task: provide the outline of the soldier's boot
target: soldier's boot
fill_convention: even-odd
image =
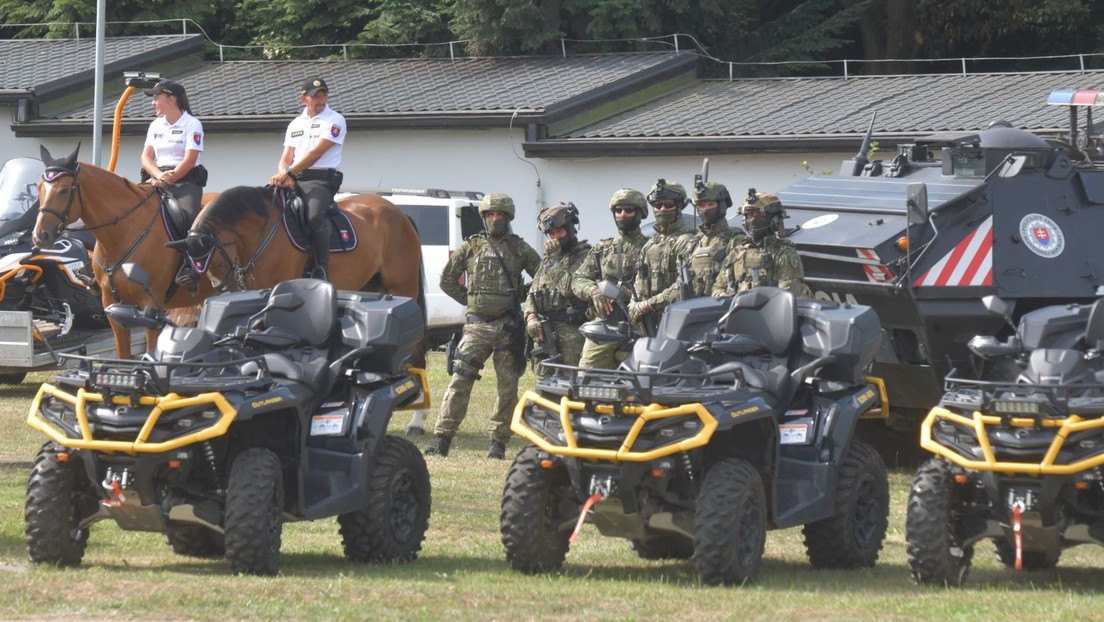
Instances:
[[[432,443],[424,449],[424,455],[438,455],[442,457],[447,457],[451,446],[452,438],[439,435],[437,435]]]
[[[505,460],[506,447],[506,443],[492,439],[490,442],[489,450],[486,458],[501,460]]]

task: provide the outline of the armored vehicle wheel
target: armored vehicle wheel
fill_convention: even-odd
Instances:
[[[847,456],[839,467],[835,491],[835,512],[831,517],[805,525],[803,532],[805,545],[811,564],[818,568],[853,568],[874,566],[882,547],[888,524],[889,502],[888,480],[884,463],[879,453],[871,445],[853,439]]]
[[[564,468],[545,469],[541,467],[542,452],[535,446],[528,445],[519,452],[509,469],[504,490],[500,520],[500,532],[509,565],[515,570],[529,574],[560,570],[569,548],[570,528],[579,510],[579,504],[573,499],[568,476]]]
[[[698,570],[703,582],[710,585],[728,584],[741,584],[755,577],[761,564],[765,546],[767,509],[762,479],[756,469],[746,461],[730,458],[714,464],[706,474],[698,497],[695,521],[695,550]]]
[[[1037,571],[1050,570],[1056,567],[1061,555],[1061,549],[1051,552],[1029,551],[1022,551],[1022,568],[1026,571]],[[1006,567],[1011,569],[1015,567],[1015,552],[1014,543],[1002,538],[993,538],[997,560]]]
[[[405,439],[386,435],[380,443],[376,462],[369,476],[369,496],[367,508],[338,516],[345,554],[350,560],[362,562],[405,562],[414,560],[419,552],[427,530],[431,506],[431,488],[428,470],[424,458],[416,446]]]
[[[165,534],[166,542],[170,545],[174,553],[185,556],[201,558],[216,558],[225,556],[225,543],[222,535],[208,528],[196,525],[171,525]]]
[[[39,451],[34,461],[28,484],[25,511],[25,532],[29,557],[32,562],[50,564],[58,566],[75,566],[80,564],[85,551],[89,534],[88,528],[80,528],[81,519],[96,502],[96,496],[90,484],[77,464],[60,461],[57,456],[58,446],[48,442]]]
[[[913,481],[908,501],[906,521],[906,538],[908,563],[913,580],[920,584],[945,585],[955,587],[963,585],[968,574],[974,551],[974,546],[963,546],[958,534],[957,515],[950,466],[946,461],[936,458],[921,464]]]
[[[235,458],[231,467],[226,499],[225,535],[226,558],[232,573],[271,575],[277,574],[281,542],[284,490],[281,462],[272,451],[262,448],[251,448],[242,452]]]
[[[639,558],[649,560],[676,559],[690,559],[694,552],[694,543],[691,539],[674,534],[654,532],[656,534],[646,539],[635,539],[631,541],[631,546]]]

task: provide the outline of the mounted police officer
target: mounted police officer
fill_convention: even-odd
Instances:
[[[679,276],[680,261],[691,240],[692,236],[683,223],[681,213],[688,202],[686,191],[681,184],[659,179],[646,198],[656,214],[655,232],[642,249],[641,263],[634,286],[635,293],[634,302],[629,305],[630,320],[647,334],[654,335],[659,318],[667,306],[678,299],[677,289],[672,288]]]
[[[627,304],[633,297],[633,286],[641,259],[641,250],[648,239],[640,231],[641,222],[648,212],[646,199],[639,190],[624,188],[615,192],[608,203],[618,230],[617,237],[603,239],[590,250],[572,281],[571,288],[578,298],[592,301],[592,317],[605,319],[613,312],[615,302],[599,292],[598,281],[607,280],[615,282],[621,289],[620,300]],[[617,352],[621,345],[617,342],[598,344],[586,339],[579,363],[580,368],[614,368],[617,363]]]
[[[479,211],[485,226],[485,232],[468,237],[447,262],[439,283],[443,292],[467,307],[467,319],[455,358],[451,379],[442,401],[435,432],[436,438],[425,450],[426,455],[447,456],[453,439],[466,415],[472,389],[486,361],[492,354],[497,381],[497,398],[492,418],[489,458],[503,459],[510,434],[509,422],[517,401],[518,380],[524,365],[524,332],[520,305],[523,295],[521,277],[523,270],[533,277],[541,262],[540,256],[523,239],[509,231],[509,222],[515,217],[514,201],[505,194],[496,193],[485,196],[480,202]]]
[[[303,112],[289,123],[285,133],[284,148],[277,166],[278,172],[270,178],[269,184],[285,188],[294,188],[297,182],[304,199],[316,265],[315,277],[328,279],[329,242],[331,227],[325,215],[341,186],[343,175],[339,170],[347,125],[343,116],[328,106],[328,86],[322,78],[310,78],[300,85],[299,97],[304,106]]]
[[[716,297],[728,296],[752,288],[764,286],[773,286],[789,290],[796,295],[805,295],[804,274],[802,263],[793,243],[779,236],[784,232],[783,224],[786,214],[780,199],[775,195],[767,193],[758,193],[752,187],[740,209],[748,236],[739,242],[726,260],[713,286],[712,295]]]
[[[542,211],[538,217],[539,228],[548,238],[545,244],[545,256],[531,284],[526,301],[526,333],[548,353],[553,349],[561,355],[564,364],[577,366],[585,339],[577,328],[587,320],[586,313],[591,299],[577,297],[571,289],[571,280],[590,250],[591,244],[577,239],[578,211],[574,204],[562,203]],[[536,371],[539,378],[546,378],[551,375],[551,369],[539,365]],[[545,343],[548,338],[554,339],[554,344]]]

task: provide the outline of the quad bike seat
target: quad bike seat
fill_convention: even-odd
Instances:
[[[330,351],[336,340],[337,312],[338,308],[336,290],[330,282],[314,279],[295,279],[282,282],[273,287],[265,311],[252,323],[252,329],[257,332],[256,341],[266,344],[274,350],[263,355],[268,369],[273,375],[302,383],[313,388],[330,387],[329,368]]]
[[[790,380],[790,356],[793,352],[798,333],[798,319],[795,298],[791,292],[779,288],[765,287],[741,292],[734,296],[729,311],[717,322],[721,338],[713,344],[714,349],[736,355],[736,361],[743,364],[744,376],[749,386],[766,391],[778,397],[784,397],[788,392]]]

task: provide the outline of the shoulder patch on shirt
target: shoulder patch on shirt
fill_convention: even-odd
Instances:
[[[341,129],[339,126],[333,125],[331,128],[330,132],[333,137],[339,137],[341,133]]]
[[[193,142],[197,145],[201,144],[202,140],[202,134],[196,131],[193,135]]]

